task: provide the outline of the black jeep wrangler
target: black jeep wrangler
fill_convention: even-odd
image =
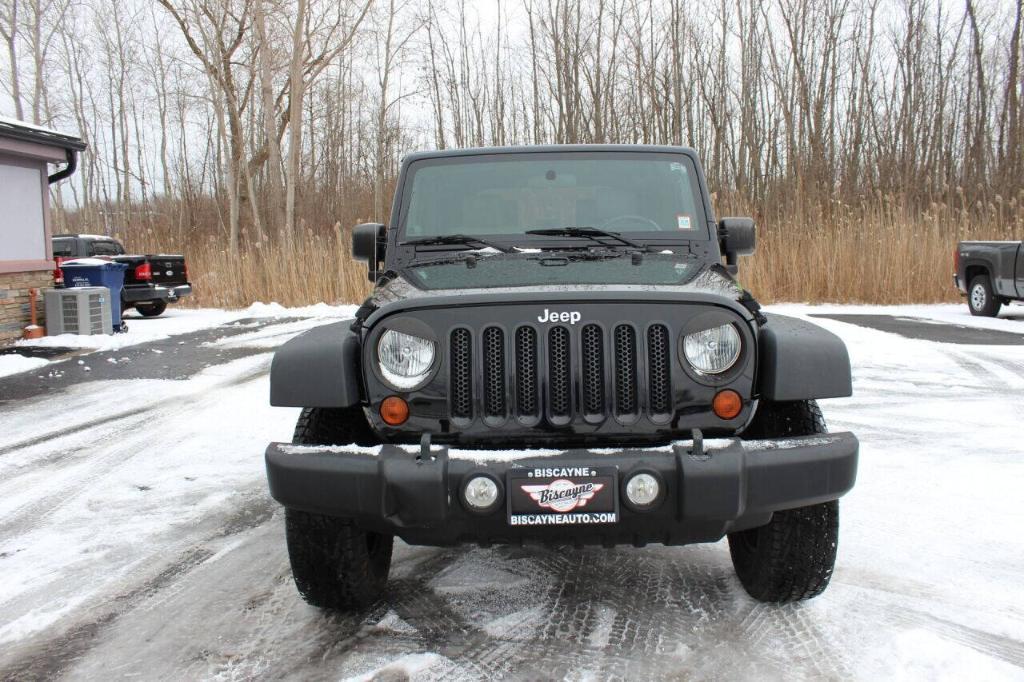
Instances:
[[[411,544],[436,545],[542,542],[602,546],[715,542],[727,535],[734,568],[747,591],[758,600],[783,603],[821,594],[829,582],[837,551],[838,499],[854,485],[859,444],[851,433],[828,433],[815,399],[851,395],[850,365],[845,345],[835,336],[805,321],[764,313],[734,278],[737,257],[754,249],[754,224],[747,218],[724,218],[716,223],[699,160],[691,149],[653,146],[552,146],[415,153],[404,160],[389,224],[360,224],[352,235],[353,255],[367,261],[376,289],[351,321],[319,327],[288,342],[275,355],[271,375],[271,404],[303,408],[292,444],[272,443],[265,452],[270,492],[286,509],[287,542],[295,583],[306,602],[323,607],[349,609],[367,606],[381,595],[388,577],[394,535]]]

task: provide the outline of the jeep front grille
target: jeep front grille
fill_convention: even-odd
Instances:
[[[561,325],[546,328],[526,324],[507,331],[499,326],[487,326],[478,333],[460,326],[451,333],[449,350],[451,415],[459,421],[481,416],[493,423],[510,417],[528,423],[545,416],[555,423],[566,423],[577,417],[597,423],[611,416],[628,423],[646,414],[654,422],[665,423],[670,419],[673,409],[672,372],[672,347],[669,330],[665,325],[655,323],[645,327],[622,323],[609,330],[595,323],[576,327]],[[474,383],[482,399],[474,403]],[[508,352],[514,356],[509,363]]]

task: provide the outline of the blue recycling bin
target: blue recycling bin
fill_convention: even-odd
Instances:
[[[64,281],[66,287],[99,286],[105,287],[110,291],[111,315],[114,334],[123,331],[125,327],[121,317],[121,304],[122,292],[127,264],[91,258],[85,258],[62,262],[60,266],[64,274]]]

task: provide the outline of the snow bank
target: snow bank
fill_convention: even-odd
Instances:
[[[26,357],[15,354],[10,354],[8,355],[0,355],[0,377],[21,373],[42,367],[48,364],[47,359]]]
[[[899,318],[912,318],[922,321],[948,324],[1017,333],[1024,335],[1024,306],[1019,305],[1003,306],[998,318],[977,317],[970,314],[966,304],[916,304],[883,306],[879,305],[855,305],[786,303],[766,306],[765,311],[787,315],[797,316],[838,314],[849,315],[884,315]],[[817,324],[820,320],[812,318]]]
[[[115,350],[126,347],[161,340],[178,335],[229,324],[245,319],[256,318],[295,317],[317,320],[328,318],[342,319],[352,317],[356,309],[353,305],[330,305],[322,303],[298,308],[287,308],[275,303],[255,303],[247,308],[238,310],[178,308],[172,307],[158,318],[144,318],[133,312],[127,313],[124,318],[129,327],[128,333],[111,335],[85,335],[63,334],[32,340],[20,340],[14,344],[20,347],[40,347],[86,349],[100,351]]]

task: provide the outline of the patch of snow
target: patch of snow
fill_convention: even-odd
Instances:
[[[401,635],[415,635],[417,632],[416,628],[411,625],[400,617],[395,611],[389,609],[385,615],[375,626],[378,630],[389,631]]]
[[[1007,661],[985,653],[922,628],[917,628],[898,634],[880,657],[875,651],[864,664],[877,669],[874,679],[913,680],[1024,680],[1024,671]]]
[[[765,306],[765,311],[799,317],[836,314],[881,315],[899,318],[909,318],[919,321],[1005,331],[1024,335],[1024,306],[1020,305],[1004,306],[997,318],[980,317],[971,315],[965,303],[948,304],[866,305],[810,304],[787,303]],[[810,321],[823,325],[830,320],[811,317]]]
[[[502,569],[490,564],[481,565],[475,562],[463,561],[450,566],[434,577],[429,584],[435,592],[444,593],[464,593],[482,590],[504,590],[521,585],[525,585],[529,582],[528,578]]]
[[[46,359],[27,357],[16,354],[5,354],[0,356],[0,377],[5,377],[43,367],[50,363]]]
[[[268,304],[256,303],[244,309],[232,310],[171,307],[161,316],[154,318],[126,316],[125,320],[129,323],[129,331],[123,334],[107,335],[85,335],[65,334],[15,342],[14,346],[83,349],[101,351],[108,351],[160,340],[213,327],[226,325],[238,320],[253,318],[263,319],[282,317],[307,318],[307,329],[326,319],[344,319],[353,317],[356,307],[352,305],[329,305],[321,303],[309,306],[294,308],[286,308],[275,303]],[[251,338],[255,347],[274,347],[279,344],[258,344],[259,337]],[[244,339],[239,341],[240,346],[246,343]],[[268,329],[264,334],[274,333]]]
[[[354,444],[329,446],[311,445],[280,445],[280,450],[285,453],[290,455],[313,454],[358,454],[370,456],[379,456],[383,445],[371,446],[361,446]]]
[[[534,634],[533,624],[545,622],[546,615],[542,606],[534,606],[529,608],[511,613],[486,622],[482,625],[482,629],[491,637],[514,641],[525,641],[531,639]]]
[[[69,265],[92,266],[103,266],[110,265],[111,261],[106,259],[91,257],[82,257],[84,258],[73,259],[64,261],[60,264],[62,268]]]
[[[436,653],[417,653],[405,655],[384,666],[358,676],[346,678],[346,682],[373,682],[385,680],[409,680],[431,669],[444,665],[448,660]]]
[[[602,603],[597,609],[594,626],[587,638],[588,645],[596,649],[602,649],[609,644],[617,614],[616,610]]]
[[[3,123],[45,133],[57,135],[72,138],[77,138],[77,135],[58,131],[54,129],[37,125],[13,118],[4,116],[0,116],[0,123]]]

